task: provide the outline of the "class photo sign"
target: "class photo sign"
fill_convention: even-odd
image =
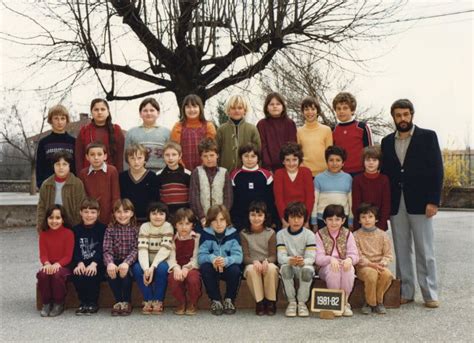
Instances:
[[[345,291],[338,289],[314,288],[311,294],[311,312],[332,311],[336,315],[342,315],[345,305]]]

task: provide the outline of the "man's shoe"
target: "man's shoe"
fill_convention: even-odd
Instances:
[[[197,312],[197,305],[191,304],[189,304],[186,309],[185,314],[188,315],[195,315]]]
[[[184,315],[186,312],[186,308],[185,304],[179,304],[174,311],[174,314],[179,315]]]
[[[224,313],[227,314],[234,314],[236,313],[236,309],[231,299],[230,298],[226,298],[225,297],[223,306],[224,308]]]
[[[211,303],[210,310],[213,315],[222,315],[223,313],[223,307],[222,303],[218,300],[212,300]]]
[[[353,312],[351,308],[351,306],[348,302],[345,306],[345,307],[344,311],[342,315],[345,317],[351,317],[353,316]]]
[[[307,317],[309,316],[309,312],[307,307],[305,303],[298,303],[297,308],[298,316],[301,317]]]
[[[261,316],[265,314],[266,313],[265,306],[266,308],[265,300],[263,300],[261,301],[256,303],[256,307],[255,311],[256,315]]]
[[[295,302],[290,302],[287,307],[285,312],[285,316],[290,317],[296,317],[297,315],[297,303]]]
[[[372,307],[366,303],[364,303],[361,309],[361,313],[367,315],[371,313],[372,311]]]
[[[375,312],[378,314],[387,314],[386,309],[382,303],[375,305]]]
[[[400,300],[400,304],[402,305],[410,303],[414,301],[414,299],[409,299],[401,298]]]
[[[51,304],[43,304],[40,314],[41,317],[48,317],[51,311]]]
[[[86,305],[82,304],[81,304],[77,310],[76,308],[75,315],[79,316],[86,315],[88,312],[88,307]]]
[[[427,300],[429,301],[425,301],[424,305],[426,306],[424,307],[431,308],[438,308],[440,304],[439,305],[439,301],[433,300]]]
[[[60,315],[64,310],[64,304],[58,304],[54,303],[52,308],[49,314],[50,317],[55,317]]]

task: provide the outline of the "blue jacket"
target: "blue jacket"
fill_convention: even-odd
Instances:
[[[241,264],[243,260],[243,253],[241,248],[239,235],[236,229],[232,227],[226,228],[224,237],[220,243],[216,237],[215,233],[211,227],[205,227],[201,236],[198,254],[198,264],[201,265],[205,263],[212,263],[213,260],[219,256],[224,257],[226,267],[233,264]]]

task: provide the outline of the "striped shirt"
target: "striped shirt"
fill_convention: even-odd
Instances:
[[[278,262],[280,265],[289,263],[289,258],[295,256],[302,256],[304,259],[304,264],[307,266],[311,266],[315,263],[316,253],[316,247],[315,234],[306,228],[303,227],[294,233],[290,228],[280,230],[277,234],[277,254]]]
[[[173,213],[178,209],[182,207],[189,207],[189,189],[191,172],[180,165],[177,170],[172,170],[167,166],[157,173],[159,193],[161,201],[168,205],[171,214]]]

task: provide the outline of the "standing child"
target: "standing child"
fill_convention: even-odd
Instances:
[[[320,268],[318,272],[320,278],[326,282],[327,288],[332,289],[342,289],[345,293],[345,308],[342,316],[352,316],[353,314],[348,300],[353,288],[355,276],[354,266],[359,262],[359,256],[356,244],[352,233],[342,225],[346,219],[343,206],[330,204],[326,207],[323,213],[323,217],[326,227],[320,229],[316,235],[316,247],[317,245],[316,263]]]
[[[241,242],[243,253],[243,261],[245,266],[244,273],[249,289],[256,302],[256,315],[262,315],[266,314],[273,315],[276,313],[276,301],[279,278],[278,269],[276,265],[276,233],[269,226],[267,207],[264,202],[251,202],[248,212],[249,227],[240,233]]]
[[[67,125],[70,121],[70,117],[67,109],[62,105],[56,105],[49,109],[47,121],[52,126],[52,131],[48,136],[42,137],[38,143],[36,155],[36,179],[37,187],[40,188],[43,182],[54,173],[53,162],[52,160],[55,153],[62,150],[69,152],[73,157],[73,162],[70,168],[72,173],[76,172],[74,161],[74,152],[76,139],[67,133],[66,130]]]
[[[93,142],[99,142],[105,145],[108,156],[107,163],[113,165],[120,173],[123,169],[124,136],[119,125],[113,124],[108,102],[104,99],[97,98],[92,100],[90,107],[92,115],[92,122],[82,127],[77,137],[75,150],[76,164],[76,170],[80,171],[84,168],[89,166],[90,162],[85,158],[86,154],[86,149],[89,144]]]
[[[260,144],[261,146],[260,136],[256,127],[252,124],[246,122],[245,117],[249,107],[245,98],[239,95],[234,95],[229,98],[225,107],[225,112],[228,116],[229,120],[218,128],[216,139],[219,150],[219,165],[225,168],[230,172],[242,165],[239,153],[239,148],[246,143],[254,143],[260,151]]]
[[[75,242],[73,258],[73,263],[75,267],[73,270],[73,280],[78,296],[80,303],[80,307],[75,311],[76,315],[88,315],[98,312],[98,301],[100,289],[100,283],[103,279],[105,270],[103,263],[103,240],[106,227],[103,223],[98,222],[99,211],[99,203],[93,198],[87,197],[81,202],[80,213],[83,222],[73,227]]]
[[[289,142],[296,142],[297,140],[296,134],[297,130],[294,121],[289,118],[288,119],[285,101],[279,93],[271,93],[267,95],[264,104],[264,110],[265,118],[261,120],[256,124],[260,135],[262,151],[262,167],[272,171],[282,167],[282,162],[279,155],[282,146]]]
[[[133,266],[133,274],[143,296],[144,304],[141,314],[162,314],[163,310],[163,302],[166,292],[169,266],[168,263],[170,254],[174,247],[172,242],[173,236],[173,228],[170,223],[166,221],[168,216],[168,209],[166,205],[160,202],[153,202],[148,207],[147,212],[149,221],[141,225],[138,237],[138,261]]]
[[[234,304],[235,299],[237,295],[241,277],[242,249],[239,242],[239,236],[236,229],[231,226],[230,215],[225,206],[221,205],[214,205],[208,210],[206,220],[205,227],[201,237],[198,255],[198,260],[203,281],[208,295],[211,301],[211,313],[215,315],[228,314],[234,314],[236,311]],[[222,304],[219,286],[219,280],[224,280],[226,283],[226,290],[224,300],[224,304]]]
[[[130,315],[132,311],[131,299],[132,281],[133,279],[130,272],[130,267],[136,262],[138,253],[138,230],[132,202],[127,199],[119,199],[114,203],[113,210],[113,217],[112,221],[105,231],[103,246],[103,257],[108,277],[108,282],[113,293],[116,301],[111,310],[111,315],[115,316],[119,315],[124,316]]]
[[[201,294],[201,278],[198,263],[198,254],[200,235],[193,231],[195,217],[192,211],[188,208],[180,208],[176,213],[174,218],[175,222],[176,232],[174,239],[175,250],[171,252],[170,265],[170,273],[168,279],[172,294],[178,300],[178,305],[174,313],[178,315],[194,315],[197,311],[197,304]]]
[[[126,133],[124,149],[126,150],[130,145],[137,144],[144,146],[149,157],[146,164],[147,169],[157,172],[165,167],[165,164],[163,160],[163,148],[170,137],[170,130],[165,127],[157,125],[157,120],[160,114],[160,107],[158,102],[153,98],[145,98],[139,105],[140,118],[142,119],[143,124],[137,127],[132,128]],[[124,160],[127,164],[128,160]]]
[[[43,318],[48,316],[53,317],[60,315],[64,309],[64,301],[67,289],[66,286],[67,278],[71,273],[67,266],[70,264],[72,258],[74,246],[74,236],[71,230],[63,207],[56,204],[48,208],[43,222],[41,226],[41,231],[39,237],[39,244],[40,260],[42,267],[37,274],[38,286],[43,306],[40,314]]]
[[[214,139],[216,135],[216,130],[213,123],[205,119],[203,102],[200,97],[194,94],[190,94],[185,97],[181,109],[181,118],[179,122],[175,124],[171,132],[171,140],[181,145],[182,149],[182,160],[186,168],[192,171],[201,163],[200,156],[197,151],[197,147],[201,140],[205,138],[210,138]]]
[[[365,302],[361,310],[363,314],[368,314],[373,311],[379,314],[385,314],[386,310],[383,304],[384,295],[390,286],[393,278],[391,271],[387,267],[392,260],[392,254],[390,240],[387,233],[377,228],[378,208],[370,204],[362,203],[358,208],[358,217],[361,225],[361,229],[355,232],[354,236],[360,256],[360,260],[356,267],[357,273],[357,277],[364,282]]]

